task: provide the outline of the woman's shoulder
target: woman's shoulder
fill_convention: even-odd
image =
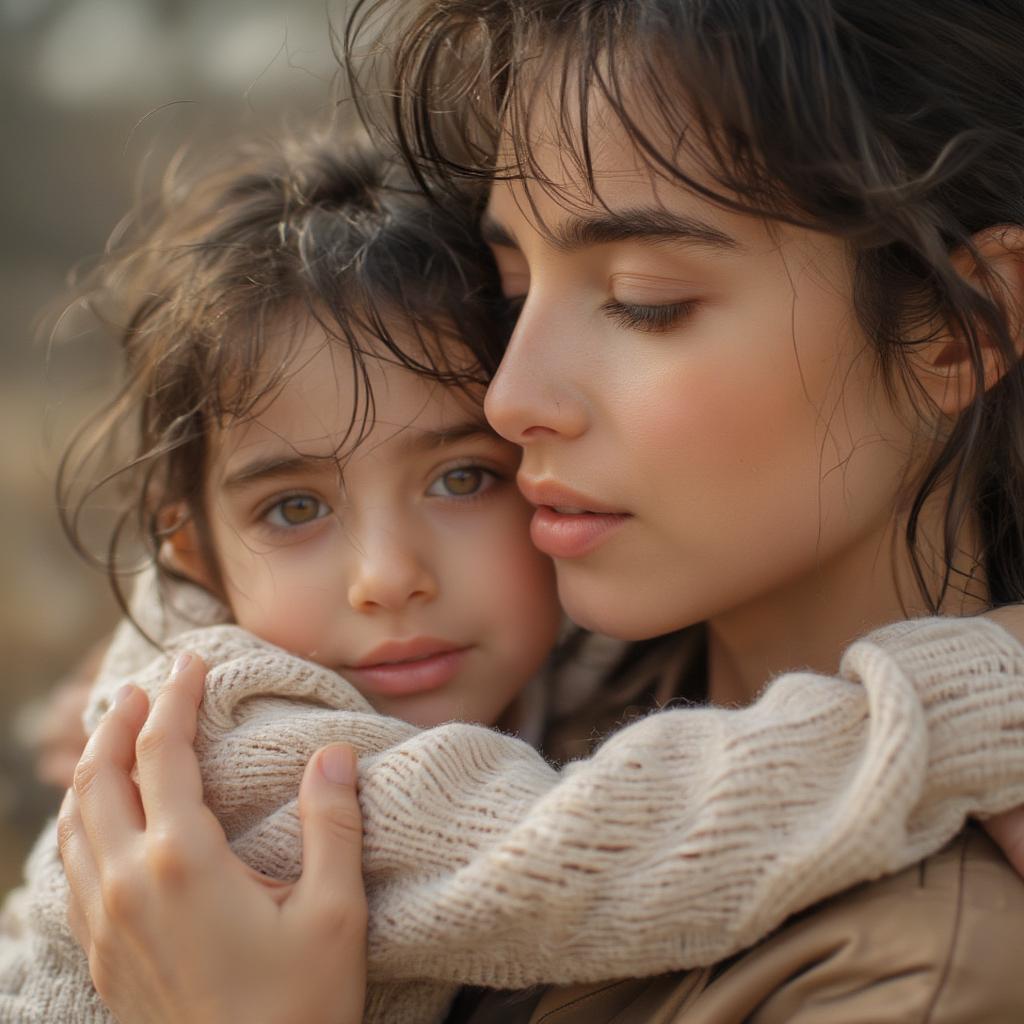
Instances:
[[[727,988],[767,975],[778,979],[778,985],[758,999],[748,1018],[761,1024],[812,1021],[821,1024],[866,1020],[879,1022],[917,1020],[931,1024],[1016,1021],[1024,1020],[1024,977],[1019,954],[1024,945],[1024,883],[981,829],[971,825],[941,851],[897,875],[858,886],[805,912],[722,972],[708,988]],[[728,1020],[711,1015],[707,1020]]]
[[[851,1020],[886,1024],[913,1020],[935,1024],[1013,1023],[1024,1019],[1024,976],[1019,957],[1024,944],[1024,884],[981,829],[971,825],[943,850],[901,873],[851,889],[796,916],[758,945],[715,967],[642,980],[548,991],[529,1017],[531,1024],[595,1024],[613,1020],[618,1024],[812,1024],[850,1024]]]

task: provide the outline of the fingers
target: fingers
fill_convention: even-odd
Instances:
[[[147,701],[144,693],[134,686],[126,686],[118,693],[114,704],[95,730],[74,772],[74,789],[80,809],[80,821],[90,844],[99,856],[111,846],[120,847],[134,838],[145,825],[137,789],[130,776],[135,758],[136,737],[146,717]]]
[[[1000,847],[1019,875],[1024,876],[1024,807],[1020,807],[985,820],[983,824],[993,839]]]
[[[90,922],[99,907],[100,887],[98,870],[87,841],[79,810],[77,798],[73,790],[69,790],[62,804],[57,827],[58,846],[71,891],[68,918],[74,937],[87,952],[90,944]]]
[[[67,920],[71,933],[82,949],[88,953],[91,942],[91,936],[83,913],[76,897],[72,894],[68,903]]]
[[[334,744],[317,752],[307,766],[300,790],[299,807],[302,820],[303,872],[295,893],[296,905],[330,915],[344,917],[356,923],[365,918],[365,890],[362,875],[362,821],[356,789],[357,765],[355,751],[346,744]]]
[[[198,708],[201,701],[207,671],[204,662],[195,655],[181,653],[176,660],[169,677],[160,689],[136,746],[140,789],[147,822],[151,827],[172,824],[178,829],[202,810],[202,784],[198,761],[193,748],[196,730]]]

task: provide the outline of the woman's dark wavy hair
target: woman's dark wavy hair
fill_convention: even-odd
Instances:
[[[729,209],[846,238],[853,256],[855,311],[874,345],[887,388],[908,388],[924,421],[936,423],[937,455],[915,492],[905,532],[918,584],[928,606],[937,610],[953,581],[957,538],[972,515],[980,525],[989,603],[1024,602],[1024,374],[1019,357],[1022,317],[977,249],[978,232],[1024,224],[1024,7],[1018,0],[491,0],[357,1],[346,28],[345,47],[353,56],[371,33],[385,40],[383,59],[349,63],[368,76],[385,69],[389,123],[413,172],[437,198],[503,178],[560,193],[539,164],[531,122],[539,103],[554,104],[556,145],[597,199],[587,113],[595,99],[611,108],[654,173]],[[943,423],[908,370],[914,347],[952,328],[973,368],[976,396],[952,425]],[[920,518],[928,497],[948,483],[940,584],[929,588]],[[983,351],[993,346],[1005,371],[999,383],[985,391]],[[973,268],[973,286],[953,262],[956,253]],[[378,128],[385,121],[365,102],[363,115]]]
[[[491,258],[476,236],[474,211],[465,204],[429,203],[400,167],[360,139],[310,131],[304,136],[225,147],[220,159],[194,169],[172,166],[153,205],[138,211],[115,235],[115,243],[82,292],[101,325],[120,340],[125,378],[115,398],[73,438],[61,462],[57,490],[64,528],[79,551],[105,567],[122,608],[128,611],[122,583],[143,544],[144,564],[157,563],[162,540],[183,521],[166,519],[168,508],[181,509],[195,521],[200,539],[208,543],[202,495],[211,425],[253,414],[287,382],[297,346],[311,317],[324,327],[342,373],[351,373],[357,387],[348,432],[336,455],[340,462],[372,426],[374,405],[365,361],[381,357],[448,386],[472,389],[477,398],[498,363],[507,336],[507,319]],[[86,512],[97,505],[118,510],[101,555],[90,555],[83,525]]]

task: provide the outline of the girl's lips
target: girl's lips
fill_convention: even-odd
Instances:
[[[560,512],[551,506],[543,505],[536,509],[531,522],[530,531],[532,541],[539,550],[553,558],[578,558],[592,552],[613,532],[623,525],[631,518],[629,514],[588,512]]]
[[[408,696],[431,691],[443,687],[456,675],[471,647],[464,647],[445,650],[419,657],[398,661],[342,667],[339,672],[359,689],[380,696]]]

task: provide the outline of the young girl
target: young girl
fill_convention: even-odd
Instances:
[[[529,507],[514,485],[519,449],[495,435],[482,417],[482,382],[495,366],[507,318],[491,262],[465,215],[428,205],[383,158],[355,140],[313,139],[247,147],[196,179],[169,182],[160,218],[137,245],[109,260],[103,279],[124,320],[125,385],[107,412],[75,441],[65,461],[60,487],[75,510],[68,521],[74,537],[83,510],[98,497],[87,481],[98,460],[106,471],[100,486],[119,485],[122,513],[114,530],[107,568],[117,587],[126,523],[139,523],[166,600],[125,624],[106,659],[107,676],[143,671],[153,659],[141,633],[167,641],[186,628],[224,622],[239,627],[190,634],[221,667],[219,697],[246,726],[227,741],[207,706],[206,784],[220,816],[251,863],[276,874],[295,873],[295,836],[252,824],[295,797],[297,773],[283,792],[272,777],[301,766],[331,731],[299,701],[369,710],[341,679],[283,656],[284,651],[341,674],[376,710],[425,728],[454,720],[515,725],[526,710],[518,699],[550,653],[561,622],[550,561],[528,541]],[[75,988],[34,950],[34,979],[0,1006],[0,1020],[78,1021],[104,1012],[87,983]],[[62,888],[36,892],[51,912]],[[86,983],[80,958],[63,965]],[[281,749],[289,730],[301,728],[304,737]],[[83,482],[88,491],[76,507],[73,492]],[[108,703],[102,687],[93,716]],[[256,802],[245,792],[261,781]]]
[[[958,235],[916,250],[898,215],[914,190],[866,188],[859,207],[840,187],[852,168],[829,150],[820,162],[798,159],[785,199],[797,198],[799,173],[821,185],[820,207],[835,206],[830,232],[810,231],[801,207],[766,193],[789,180],[767,156],[804,153],[804,146],[880,137],[867,119],[832,134],[831,66],[800,89],[771,81],[771,56],[805,50],[835,60],[836,89],[845,85],[846,50],[873,34],[844,20],[808,40],[769,4],[717,10],[679,1],[659,4],[447,4],[405,38],[414,48],[422,118],[405,137],[434,143],[449,137],[433,120],[468,110],[460,167],[486,176],[511,153],[514,184],[494,188],[489,226],[510,295],[531,290],[489,402],[492,419],[527,451],[520,477],[538,508],[533,538],[555,557],[561,595],[575,618],[631,638],[668,637],[639,653],[663,660],[683,650],[675,630],[707,619],[706,689],[719,702],[748,698],[769,674],[796,663],[833,671],[847,639],[915,604],[905,580],[920,580],[934,607],[963,612],[984,606],[965,586],[950,607],[945,569],[980,580],[975,530],[944,537],[943,514],[973,479],[948,476],[948,440],[967,445],[1000,425],[988,406],[1014,388],[994,382],[1011,361],[1007,310],[959,276],[919,274],[921,252],[938,262]],[[783,678],[748,712],[665,712],[628,727],[561,779],[521,780],[478,815],[480,794],[505,777],[462,736],[475,785],[430,758],[431,733],[420,737],[421,766],[463,822],[523,820],[480,841],[431,821],[456,866],[446,875],[437,856],[404,902],[374,904],[372,945],[402,914],[417,955],[380,963],[406,978],[449,977],[500,984],[637,975],[735,952],[777,921],[774,896],[818,899],[839,881],[829,870],[878,858],[866,875],[907,863],[906,813],[882,820],[930,777],[945,786],[980,752],[992,756],[998,778],[1019,777],[1019,720],[981,723],[972,743],[968,706],[1007,713],[1019,649],[1001,642],[960,677],[957,728],[940,727],[925,744],[920,729],[950,690],[936,679],[994,636],[985,627],[931,621],[850,649],[844,668],[865,681],[859,692],[810,673]],[[200,894],[235,876],[206,823],[172,859],[177,888],[138,860],[168,828],[200,823],[197,789],[174,784],[168,765],[184,766],[196,674],[191,664],[160,694],[138,758],[146,821],[141,823],[124,780],[145,704],[131,693],[97,731],[66,820],[66,861],[88,925],[80,929],[120,1016],[170,1020],[200,1003],[226,1020],[256,999],[274,999],[268,1018],[341,1019],[313,966],[341,949],[323,927],[230,931],[231,915],[262,898],[233,884],[230,911],[199,927]],[[740,1020],[771,1001],[765,1020],[851,992],[863,960],[838,954],[850,941],[799,945],[785,929],[774,962],[741,960],[763,983],[727,1006],[730,972],[724,967],[629,997],[645,1018],[670,1020],[692,995],[704,1020]],[[894,377],[879,379],[872,347],[887,326],[918,343],[920,386],[932,386],[936,452]],[[877,295],[904,284],[899,317],[870,316],[863,287],[854,293],[849,254],[863,251],[889,259],[865,278]],[[879,719],[909,731],[852,763],[847,742],[864,724],[866,692]],[[796,124],[776,151],[779,97],[822,97],[822,120]],[[1001,880],[987,920],[1002,935],[1015,919],[1016,892],[996,861],[981,870]],[[948,332],[949,308],[921,305],[936,281],[957,294],[968,331]],[[424,892],[475,893],[452,916],[423,914]],[[913,878],[938,881],[923,901],[952,906],[945,861]],[[907,519],[917,558],[887,547],[895,513]],[[983,972],[968,993],[982,1018],[1000,992]],[[878,46],[887,73],[923,74],[923,43],[915,64]],[[812,837],[810,856],[781,856],[765,838]],[[712,170],[745,170],[744,191],[716,192]],[[915,898],[904,879],[890,904],[899,920],[912,921]],[[903,500],[908,478],[920,475],[940,506]],[[228,962],[259,963],[261,985],[238,986]],[[935,969],[936,988],[910,995],[925,1016],[950,972]],[[299,962],[310,968],[301,993],[274,982]],[[931,976],[894,955],[886,966],[897,981]],[[97,895],[100,877],[131,898],[108,911]],[[993,367],[993,389],[966,388],[965,369]],[[820,790],[850,784],[857,797],[838,811]],[[987,566],[988,600],[1005,600],[1003,569]],[[755,889],[774,909],[729,916]],[[807,761],[806,726],[835,730]],[[429,945],[450,921],[457,938],[432,959]],[[892,168],[888,147],[863,166],[873,175]],[[924,703],[898,698],[917,670]],[[684,115],[701,131],[655,133]],[[750,754],[742,772],[718,769],[740,749]],[[933,111],[932,83],[906,119]],[[982,966],[1006,983],[1005,959],[991,955]],[[503,976],[492,966],[514,943],[525,934]],[[877,230],[839,241],[859,216]],[[720,748],[699,747],[703,728],[725,737]],[[453,104],[423,86],[464,88]],[[273,944],[282,962],[273,976],[261,951]],[[986,410],[970,431],[957,433],[975,404]],[[693,868],[702,874],[699,900],[683,877]],[[364,805],[376,810],[372,773],[366,773]],[[334,888],[330,913],[343,916],[348,904]],[[595,1004],[593,991],[572,1002],[585,1015]],[[368,832],[369,882],[379,848]],[[959,847],[970,880],[978,856]],[[907,1003],[892,997],[887,1005],[905,1020]],[[911,654],[879,648],[910,639]],[[1006,63],[999,84],[1020,73]],[[616,103],[601,106],[602,82]],[[618,943],[600,943],[618,924]]]

